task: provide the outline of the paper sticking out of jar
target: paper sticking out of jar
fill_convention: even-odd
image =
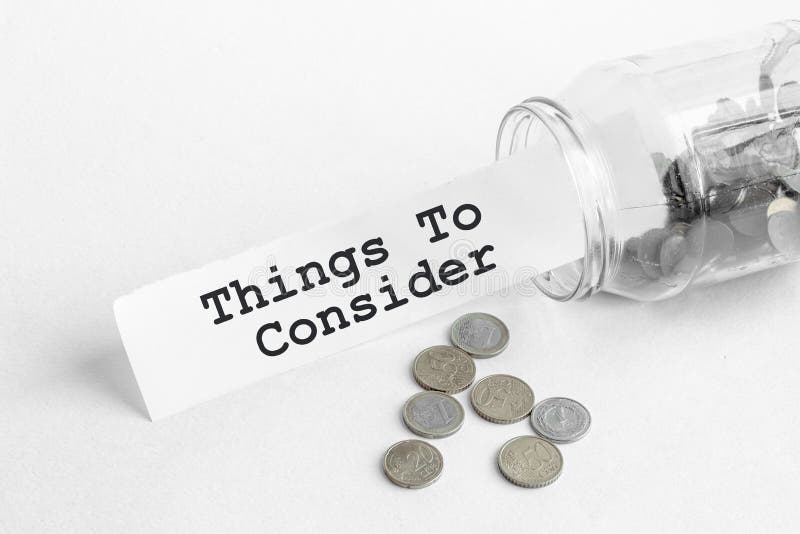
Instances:
[[[116,300],[114,308],[120,333],[150,415],[154,420],[263,378],[343,350],[489,294],[535,294],[528,281],[537,273],[569,261],[585,252],[584,230],[570,170],[552,136],[514,156],[408,197],[396,185],[390,202],[326,225],[311,228],[190,271],[151,284]],[[547,188],[541,188],[540,177],[552,180]]]

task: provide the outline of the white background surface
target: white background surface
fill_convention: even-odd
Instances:
[[[696,2],[404,3],[396,8],[376,3],[84,3],[3,2],[0,6],[0,185],[0,532],[443,531],[582,532],[788,531],[800,522],[797,393],[800,370],[795,332],[800,311],[800,269],[788,267],[652,305],[601,296],[579,304],[556,304],[539,297],[487,299],[156,423],[148,422],[113,321],[111,300],[143,284],[221,258],[322,220],[334,219],[405,190],[421,189],[491,161],[496,126],[505,109],[530,94],[554,95],[577,71],[593,62],[798,15],[793,1],[736,6]],[[416,388],[408,371],[413,356],[424,346],[445,342],[448,323],[468,308],[493,312],[509,323],[513,343],[500,358],[478,362],[479,375],[505,371],[527,379],[539,397],[571,395],[591,408],[595,424],[588,438],[563,448],[566,464],[562,479],[545,490],[523,490],[506,483],[494,468],[497,449],[507,438],[530,432],[527,421],[504,427],[482,421],[469,410],[461,432],[437,443],[447,462],[442,480],[424,491],[403,491],[384,480],[379,461],[388,444],[410,437],[400,421],[399,407]]]

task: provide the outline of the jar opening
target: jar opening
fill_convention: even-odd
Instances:
[[[606,199],[601,186],[604,178],[602,167],[580,137],[575,120],[569,112],[556,102],[545,98],[531,98],[510,109],[501,122],[497,138],[496,159],[508,157],[524,149],[538,147],[543,153],[542,175],[531,177],[538,180],[559,179],[570,179],[575,187],[576,199],[553,199],[557,202],[576,203],[583,219],[584,237],[584,256],[564,265],[540,273],[533,278],[535,285],[544,293],[555,300],[564,301],[588,297],[600,288],[605,277],[610,253],[603,216]],[[564,172],[548,172],[554,163],[560,164]],[[547,192],[546,182],[542,184],[543,195]]]

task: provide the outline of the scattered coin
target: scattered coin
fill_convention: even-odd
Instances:
[[[470,396],[472,406],[481,417],[495,423],[504,424],[514,423],[523,419],[530,414],[534,404],[534,394],[528,384],[518,378],[509,375],[500,374],[488,376],[482,379],[473,387]]]
[[[384,457],[383,468],[388,479],[396,485],[411,489],[418,489],[431,485],[440,477],[443,467],[443,458],[441,454],[435,447],[421,440],[412,439],[399,442],[389,448]]]
[[[589,431],[591,424],[591,417],[587,409],[581,404],[569,398],[556,397],[540,401],[534,408],[531,415],[531,424],[537,434],[546,439],[555,443],[570,443],[579,440]]]
[[[457,319],[451,327],[451,339],[454,345],[473,356],[479,358],[486,358],[495,356],[503,351],[509,343],[509,331],[505,324],[497,318],[491,315],[483,313],[468,313]]]
[[[514,484],[528,488],[536,488],[546,486],[555,482],[562,472],[563,466],[563,457],[555,445],[541,438],[532,436],[519,436],[508,441],[501,448],[498,457],[499,468],[504,477]]]
[[[403,410],[403,418],[406,425],[415,434],[428,438],[440,438],[452,435],[461,428],[464,420],[464,412],[463,408],[458,400],[446,394],[433,391],[425,391],[413,395],[405,404]]]
[[[413,368],[413,374],[416,381],[420,386],[426,389],[448,393],[456,393],[464,390],[470,386],[475,378],[476,370],[474,361],[466,352],[451,346],[434,346],[424,350],[418,354],[414,361]]]

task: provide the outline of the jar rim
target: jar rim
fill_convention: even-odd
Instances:
[[[535,124],[542,124],[558,146],[577,192],[584,229],[584,257],[571,263],[536,275],[532,280],[539,290],[552,299],[562,301],[587,298],[599,290],[607,277],[612,263],[614,240],[610,238],[610,230],[607,226],[609,207],[613,195],[608,194],[610,184],[607,170],[597,151],[587,144],[582,134],[579,122],[564,106],[553,100],[543,97],[533,97],[526,100],[510,109],[502,119],[497,136],[495,158],[499,159],[510,156],[528,146],[530,128]]]

